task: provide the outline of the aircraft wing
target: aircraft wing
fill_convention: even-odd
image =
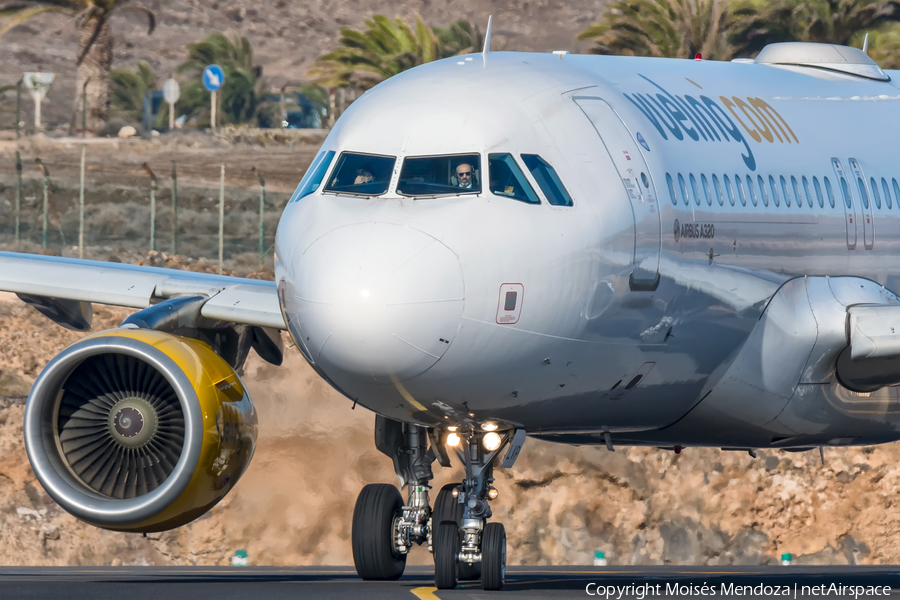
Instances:
[[[204,295],[210,297],[202,306],[201,315],[211,319],[284,330],[286,328],[278,301],[275,282],[163,268],[0,251],[0,290],[40,298],[104,304],[135,308],[146,308],[157,301],[185,294]]]

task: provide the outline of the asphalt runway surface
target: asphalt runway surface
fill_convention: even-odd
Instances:
[[[900,598],[900,566],[782,567],[611,567],[512,567],[508,569],[506,588],[500,592],[482,592],[479,582],[462,582],[456,590],[436,590],[433,586],[433,569],[425,567],[410,567],[400,580],[392,582],[365,582],[359,579],[352,567],[257,567],[235,568],[213,567],[0,567],[0,599],[184,600],[217,599],[385,599],[392,598],[428,600],[470,599],[614,598],[623,600],[659,598]],[[596,595],[598,588],[608,593]]]

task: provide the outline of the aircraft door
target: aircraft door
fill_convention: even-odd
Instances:
[[[855,249],[857,241],[857,234],[856,213],[849,182],[839,159],[837,158],[832,158],[832,163],[837,179],[835,193],[844,207],[847,243],[847,247],[851,250]]]
[[[632,207],[635,221],[635,243],[632,274],[630,281],[633,290],[654,290],[659,283],[660,234],[660,218],[656,190],[648,167],[630,131],[608,103],[597,97],[574,97],[573,99],[589,120],[598,134],[616,168]]]
[[[849,158],[848,160],[855,182],[850,187],[858,192],[861,201],[862,217],[862,221],[864,233],[864,245],[867,250],[871,250],[874,245],[874,239],[875,235],[874,226],[874,200],[873,193],[869,188],[864,172],[858,162],[855,158]]]

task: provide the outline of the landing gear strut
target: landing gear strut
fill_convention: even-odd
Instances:
[[[422,427],[390,420],[379,416],[376,420],[376,447],[392,458],[401,486],[408,488],[408,502],[404,504],[399,490],[391,484],[371,484],[364,487],[357,500],[352,522],[352,542],[354,561],[359,576],[366,580],[390,580],[399,578],[405,569],[406,557],[412,546],[427,543],[430,551],[432,547],[431,514],[428,493],[433,475],[431,464],[435,459],[434,451],[428,449],[428,431]]]
[[[368,484],[359,495],[353,515],[352,540],[354,560],[358,574],[366,580],[386,580],[400,578],[405,568],[407,555],[413,545],[426,544],[434,555],[436,588],[454,589],[459,580],[480,579],[484,590],[500,590],[504,585],[506,561],[506,534],[502,524],[486,522],[493,515],[488,501],[497,498],[497,490],[493,486],[493,463],[498,454],[509,446],[501,466],[512,467],[525,439],[524,429],[506,432],[481,431],[470,425],[442,432],[377,416],[375,439],[378,450],[392,458],[400,486],[408,488],[408,501],[404,504],[398,488],[387,484]],[[453,451],[465,467],[465,480],[459,484],[448,484],[439,491],[433,511],[429,502],[430,481],[434,478],[431,465],[437,457],[443,467],[451,466],[445,447]]]
[[[465,468],[466,479],[459,486],[446,486],[442,491],[449,491],[456,501],[453,515],[436,525],[434,550],[435,566],[435,586],[441,589],[454,589],[459,579],[480,577],[483,590],[499,590],[504,586],[506,561],[506,536],[503,524],[486,522],[493,515],[488,501],[497,498],[497,492],[493,485],[493,462],[498,453],[512,441],[514,446],[507,455],[511,460],[504,460],[504,466],[512,466],[525,435],[494,434],[494,439],[485,440],[486,433],[469,428],[455,434],[457,442],[453,449]],[[435,511],[442,505],[440,495]]]

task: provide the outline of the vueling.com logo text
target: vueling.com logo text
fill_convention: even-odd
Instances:
[[[684,140],[686,136],[695,141],[732,142],[741,142],[746,152],[741,155],[747,167],[754,172],[756,168],[756,161],[747,139],[721,106],[727,109],[751,139],[759,143],[764,139],[771,144],[777,139],[780,143],[799,143],[798,138],[778,112],[761,98],[745,98],[719,96],[722,105],[703,94],[698,99],[689,95],[675,96],[645,76],[639,75],[662,93],[624,94],[653,124],[664,140],[668,140],[670,135],[679,140]],[[738,115],[738,109],[744,118]]]

